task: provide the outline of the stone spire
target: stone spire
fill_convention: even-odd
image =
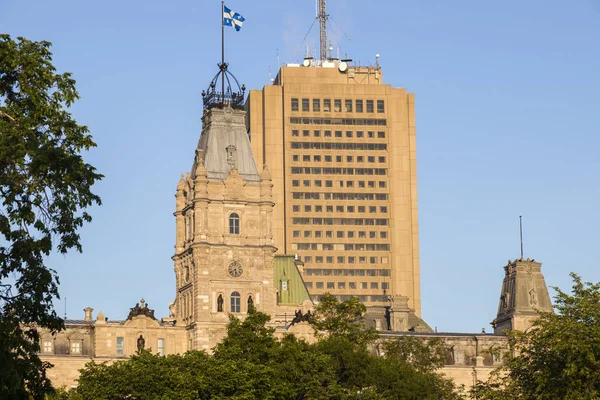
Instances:
[[[541,263],[531,259],[518,259],[513,262],[509,261],[504,268],[505,274],[501,290],[497,316],[492,323],[495,334],[500,334],[507,330],[517,330],[524,331],[531,327],[532,323],[538,316],[538,311],[550,312],[553,310],[545,280],[541,270]]]

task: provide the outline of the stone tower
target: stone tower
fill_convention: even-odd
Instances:
[[[176,298],[173,309],[176,324],[187,328],[189,349],[210,350],[225,334],[229,313],[243,318],[251,307],[275,315],[276,291],[273,283],[275,250],[272,232],[272,186],[270,174],[266,167],[259,173],[246,132],[245,113],[241,108],[239,98],[243,99],[243,91],[236,96],[229,88],[225,96],[214,91],[215,85],[211,84],[212,93],[203,94],[204,104],[203,127],[191,171],[178,182],[176,196],[176,241],[173,259],[176,278]]]
[[[509,261],[504,268],[505,275],[502,286],[497,316],[492,323],[495,334],[500,334],[507,330],[518,330],[523,331],[527,330],[538,316],[538,311],[550,312],[553,310],[545,280],[541,270],[541,263],[531,259],[517,259],[513,262]]]

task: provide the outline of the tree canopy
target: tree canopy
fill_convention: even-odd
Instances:
[[[39,350],[39,337],[36,327],[43,327],[55,332],[63,327],[63,322],[54,312],[52,300],[59,297],[57,273],[46,265],[45,258],[55,251],[64,254],[72,249],[82,251],[79,230],[92,217],[84,210],[95,204],[100,204],[100,198],[91,191],[93,184],[103,177],[94,168],[83,160],[81,153],[95,146],[86,126],[79,125],[67,110],[79,96],[70,73],[57,74],[52,62],[49,42],[37,42],[2,34],[0,40],[0,393],[7,398],[41,398],[52,388],[44,373],[49,364],[41,362],[36,354]]]
[[[214,353],[210,356],[203,352],[190,351],[182,355],[161,356],[145,352],[111,365],[91,363],[82,371],[77,388],[61,395],[61,399],[79,400],[84,399],[240,399],[358,399],[371,400],[396,399],[458,399],[451,382],[435,373],[437,348],[418,341],[402,345],[403,337],[398,343],[388,346],[390,352],[380,358],[368,349],[378,338],[366,329],[361,335],[355,328],[364,328],[362,316],[365,307],[355,299],[340,303],[333,297],[327,295],[317,308],[315,326],[328,326],[331,330],[315,344],[309,344],[289,334],[279,338],[275,334],[275,329],[269,326],[269,316],[257,311],[250,312],[243,321],[231,316],[226,338],[214,348]],[[413,356],[407,358],[401,349],[415,351]]]
[[[555,287],[554,307],[557,313],[542,312],[531,328],[524,332],[514,331],[507,333],[509,338],[509,350],[505,353],[503,365],[496,370],[488,382],[477,385],[474,392],[478,399],[568,399],[579,400],[600,398],[600,283],[583,283],[580,277],[572,273],[573,285],[571,295]]]

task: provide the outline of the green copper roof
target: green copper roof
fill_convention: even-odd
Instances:
[[[304,282],[292,255],[275,255],[275,262],[274,283],[278,293],[278,304],[285,305],[298,305],[306,300],[310,300],[310,297],[306,288]]]

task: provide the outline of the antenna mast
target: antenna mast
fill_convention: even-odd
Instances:
[[[519,216],[520,224],[520,249],[521,261],[523,258],[523,242],[522,225],[522,216]]]
[[[320,27],[320,60],[324,62],[327,58],[327,35],[326,28],[328,16],[326,13],[326,0],[319,0],[318,13],[317,18],[319,19]]]

